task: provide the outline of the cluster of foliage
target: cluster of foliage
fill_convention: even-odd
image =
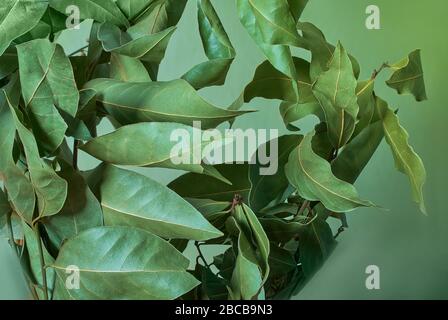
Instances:
[[[359,80],[359,63],[339,44],[331,46],[317,27],[300,19],[308,0],[236,0],[239,17],[244,27],[268,59],[256,69],[253,80],[234,104],[227,108],[218,108],[200,97],[198,89],[223,84],[236,53],[210,0],[197,0],[199,31],[208,60],[196,66],[178,80],[157,82],[158,69],[170,39],[185,8],[187,0],[2,0],[0,7],[0,173],[4,188],[0,192],[0,233],[9,239],[19,258],[34,298],[39,299],[285,299],[296,294],[323,263],[336,245],[335,235],[327,221],[331,218],[341,220],[340,233],[346,226],[345,214],[359,207],[374,206],[371,202],[360,199],[353,185],[384,137],[390,146],[398,169],[409,177],[415,201],[425,210],[422,193],[425,171],[421,160],[408,143],[408,135],[387,103],[375,94],[374,85],[379,71],[389,69],[392,73],[387,85],[401,94],[410,93],[418,100],[426,99],[419,50],[395,64],[385,64],[367,80]],[[170,132],[179,128],[193,132],[192,121],[201,121],[204,129],[214,128],[246,113],[240,106],[256,97],[281,100],[280,112],[291,134],[279,137],[278,173],[267,177],[259,174],[261,163],[211,165],[207,164],[175,165],[170,159]],[[88,48],[67,56],[55,40],[66,27],[66,8],[72,5],[79,7],[82,20],[93,20]],[[166,186],[121,166],[171,168],[188,172]],[[321,121],[312,132],[300,136],[293,123],[309,115],[317,116]],[[80,171],[77,163],[79,149],[102,161],[98,167],[88,172]],[[201,248],[210,245],[226,245],[226,251],[207,262]],[[97,126],[106,116],[117,130],[97,137]],[[80,285],[77,290],[66,285],[74,265],[80,271]],[[181,254],[189,244],[198,251],[196,264]],[[291,55],[291,46],[311,52],[311,61]]]

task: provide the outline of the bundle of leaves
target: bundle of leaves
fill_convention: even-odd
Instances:
[[[386,84],[401,94],[413,94],[418,101],[426,99],[419,51],[415,51],[396,64],[385,64],[368,79],[359,79],[360,69],[358,62],[341,44],[331,45],[316,26],[300,19],[308,0],[236,0],[241,23],[268,59],[257,68],[252,82],[244,89],[240,99],[228,108],[216,107],[199,96],[198,89],[223,84],[236,53],[210,0],[197,0],[199,31],[208,60],[193,68],[180,79],[158,83],[158,68],[186,4],[186,0],[2,0],[0,7],[0,170],[3,186],[0,196],[0,229],[18,255],[32,293],[39,299],[286,299],[296,294],[324,262],[336,245],[335,237],[347,226],[346,213],[360,207],[374,206],[371,202],[361,199],[353,185],[384,138],[390,146],[397,169],[409,177],[414,199],[425,213],[422,189],[426,173],[421,160],[408,143],[408,135],[399,122],[397,112],[375,94],[374,86],[379,71],[390,70],[392,75]],[[209,165],[205,161],[194,164],[175,164],[170,158],[173,145],[169,135],[178,128],[194,134],[193,121],[201,121],[203,129],[215,128],[247,113],[240,106],[256,97],[281,100],[280,112],[291,134],[279,137],[278,173],[268,176],[260,175],[261,163]],[[55,40],[66,27],[66,8],[73,5],[78,6],[81,20],[93,20],[88,47],[68,56]],[[166,187],[144,175],[131,171],[129,167],[156,167],[188,171]],[[102,161],[98,167],[87,172],[79,170],[77,161],[79,149]],[[312,132],[300,135],[293,123],[312,114],[321,120]],[[117,130],[97,137],[97,127],[103,118],[108,118]],[[203,255],[204,247],[218,245],[222,250],[212,259]],[[291,55],[292,46],[311,53],[311,60]],[[188,259],[183,253],[188,246],[198,251]],[[331,230],[329,219],[342,224],[338,230]]]

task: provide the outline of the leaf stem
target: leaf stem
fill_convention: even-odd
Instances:
[[[345,229],[342,225],[341,227],[339,227],[337,232],[335,236],[334,234],[334,239],[337,239],[340,234],[345,231]]]
[[[377,77],[385,68],[389,68],[391,66],[386,62],[382,64],[379,69],[375,69],[372,74],[371,79],[371,80],[375,80]]]
[[[15,242],[14,234],[12,224],[12,211],[10,211],[7,215],[6,217],[7,219],[8,233],[9,231],[10,244],[18,257],[19,255],[19,251],[17,246]]]
[[[45,300],[49,300],[48,293],[48,289],[46,272],[45,263],[42,244],[41,235],[38,223],[35,224],[34,230],[37,238],[39,254],[40,262],[42,277],[43,284],[44,298]]]
[[[79,140],[75,139],[74,141],[73,150],[73,168],[76,170],[78,170],[78,154]]]

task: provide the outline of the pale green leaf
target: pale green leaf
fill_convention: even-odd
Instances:
[[[77,300],[98,299],[107,300],[158,299],[162,300],[175,299],[191,290],[200,283],[186,271],[190,262],[171,245],[162,239],[138,228],[120,227],[100,227],[85,231],[65,243],[52,267],[56,270],[57,279],[54,298],[65,300]],[[69,271],[72,266],[78,267],[80,274],[80,287],[77,291],[68,289],[65,285],[67,278],[73,273]]]

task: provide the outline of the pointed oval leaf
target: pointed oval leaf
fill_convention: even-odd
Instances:
[[[126,82],[148,82],[152,81],[144,65],[140,60],[126,56],[118,54],[112,53],[110,63],[110,77],[114,79]]]
[[[426,208],[423,193],[423,186],[426,180],[426,171],[423,162],[413,149],[409,144],[409,135],[405,129],[400,124],[397,116],[388,106],[386,102],[378,98],[377,108],[379,108],[379,113],[382,120],[385,138],[391,149],[395,162],[396,168],[401,172],[408,176],[411,186],[414,201],[418,203],[422,212],[426,214]]]
[[[47,39],[39,39],[22,44],[17,47],[19,62],[19,66],[23,98],[31,121],[33,125],[33,129],[40,143],[46,151],[53,152],[62,142],[67,126],[57,109],[71,116],[75,115],[78,107],[79,99],[79,93],[77,89],[71,64],[69,58],[67,58],[61,46],[52,43]]]
[[[194,138],[195,137],[201,137],[201,130],[175,123],[164,123],[154,122],[135,124],[122,127],[111,133],[92,139],[79,148],[91,155],[103,161],[114,164],[121,165],[170,168],[206,174],[222,180],[226,181],[214,167],[208,165],[202,164],[201,159],[202,148],[209,145],[215,146],[223,141],[216,141],[205,143]],[[181,137],[172,134],[177,132]]]
[[[182,78],[189,82],[195,89],[203,88],[208,86],[224,84],[229,69],[235,57],[236,53],[224,28],[210,0],[198,0],[198,19],[199,29],[205,53],[209,60],[194,67],[183,76]]]
[[[77,235],[81,232],[85,230],[103,225],[103,216],[101,207],[99,202],[89,188],[81,175],[70,167],[68,167],[58,174],[68,182],[68,195],[63,207],[57,215],[43,218],[41,222],[43,224],[52,243],[56,248],[60,248],[63,242]]]
[[[334,147],[338,149],[344,145],[352,136],[359,109],[356,93],[357,83],[348,54],[339,43],[335,50],[329,66],[329,70],[321,74],[313,86],[313,92],[320,104],[324,112],[328,128],[329,137]]]
[[[177,80],[166,82],[134,83],[121,82],[116,80],[106,79],[95,79],[87,84],[85,88],[92,89],[97,91],[97,98],[105,107],[108,112],[122,125],[140,122],[175,122],[187,125],[193,125],[193,121],[201,121],[201,125],[203,129],[213,128],[240,115],[247,113],[247,111],[235,111],[218,108],[203,99],[190,84],[184,80]]]
[[[316,155],[312,149],[312,141],[313,133],[306,136],[295,150],[290,154],[289,160],[285,168],[288,179],[291,184],[296,187],[301,197],[307,200],[314,201],[321,201],[326,208],[335,212],[347,212],[363,206],[369,207],[374,205],[371,202],[360,199],[354,186],[344,181],[340,180],[333,175],[330,164],[327,161]]]
[[[275,45],[266,42],[264,37],[268,37],[263,30],[259,28],[257,14],[248,0],[237,0],[237,7],[240,20],[252,38],[257,44],[274,67],[286,75],[293,79],[296,79],[297,75],[292,58],[291,51],[289,47],[286,43]],[[278,1],[280,2],[275,1],[274,6],[280,5],[280,11],[285,9],[285,4],[284,0]],[[294,25],[293,37],[295,37],[294,33],[297,34],[297,32]],[[265,0],[264,6],[269,6]],[[274,29],[267,28],[272,32]]]
[[[57,259],[51,267],[55,269],[57,277],[54,299],[71,299],[76,300],[99,299],[162,299],[175,299],[197,286],[199,282],[186,271],[190,262],[166,241],[141,229],[125,227],[100,227],[85,231],[74,238],[67,241],[61,249]],[[67,278],[71,273],[67,271],[75,265],[80,273],[80,288],[76,290],[68,290],[65,285]]]
[[[106,225],[122,225],[142,228],[162,237],[170,239],[174,238],[189,239],[200,241],[219,237],[223,234],[211,225],[193,206],[166,187],[149,178],[134,172],[111,166],[103,165],[93,173],[102,175],[99,187],[99,195]]]
[[[48,2],[40,0],[2,0],[2,4],[0,7],[0,30],[3,30],[0,34],[0,57],[12,42],[12,41],[26,33],[32,29],[37,25],[44,14],[48,6]]]

